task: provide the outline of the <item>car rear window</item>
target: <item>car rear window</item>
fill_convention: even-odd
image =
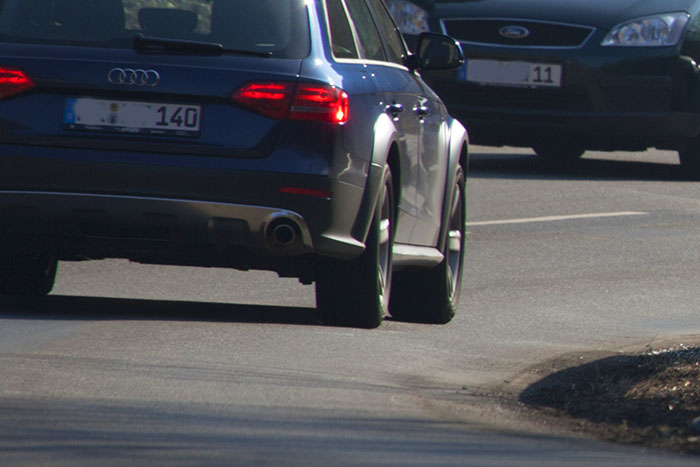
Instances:
[[[303,0],[0,0],[0,40],[7,42],[22,42],[128,48],[133,47],[133,37],[138,34],[151,37],[219,43],[226,49],[270,53],[277,57],[300,58],[309,53],[308,15]]]

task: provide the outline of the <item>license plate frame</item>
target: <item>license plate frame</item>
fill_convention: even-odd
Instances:
[[[562,64],[524,61],[510,61],[486,59],[468,59],[459,71],[457,78],[461,81],[484,85],[511,87],[529,87],[534,88],[541,87],[558,88],[562,87],[563,68]]]
[[[124,100],[114,100],[86,97],[70,97],[65,99],[63,119],[63,127],[69,130],[94,131],[159,135],[196,137],[201,134],[201,125],[202,109],[201,105]]]

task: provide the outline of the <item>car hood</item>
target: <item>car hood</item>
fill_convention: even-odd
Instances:
[[[470,18],[474,17],[489,18],[530,19],[585,25],[598,28],[609,29],[625,20],[662,13],[682,11],[689,11],[695,0],[472,0],[452,1],[436,0],[433,4],[433,13],[439,18]]]

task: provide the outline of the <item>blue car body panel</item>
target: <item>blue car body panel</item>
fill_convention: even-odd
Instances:
[[[120,257],[142,262],[266,269],[312,281],[318,258],[350,260],[362,254],[382,173],[394,156],[400,176],[397,242],[420,247],[439,249],[450,175],[466,152],[467,134],[416,72],[401,66],[336,60],[331,52],[323,2],[290,2],[303,8],[309,36],[305,54],[297,57],[209,50],[204,46],[182,42],[182,47],[201,47],[206,53],[181,53],[176,50],[99,46],[48,40],[0,41],[0,65],[19,69],[31,78],[35,87],[0,101],[0,237],[16,251],[47,251],[62,260]],[[231,99],[235,92],[248,84],[265,82],[316,83],[341,88],[349,97],[349,120],[343,124],[270,118]],[[79,99],[106,101],[119,105],[182,105],[198,109],[199,131],[162,133],[78,124],[75,110]],[[155,72],[159,78],[156,86],[130,82],[110,82],[110,73],[116,69],[128,72]],[[280,245],[270,235],[281,219],[294,227],[298,237],[294,244]],[[423,99],[431,114],[424,119],[408,118],[415,104]],[[386,104],[400,102],[407,110],[400,120],[387,115]]]

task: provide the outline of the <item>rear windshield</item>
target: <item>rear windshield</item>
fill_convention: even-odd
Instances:
[[[301,58],[309,53],[308,17],[303,0],[0,0],[0,41],[130,48],[134,46],[134,35],[141,34],[147,37],[217,43],[226,49],[270,53],[274,56],[289,58]]]

